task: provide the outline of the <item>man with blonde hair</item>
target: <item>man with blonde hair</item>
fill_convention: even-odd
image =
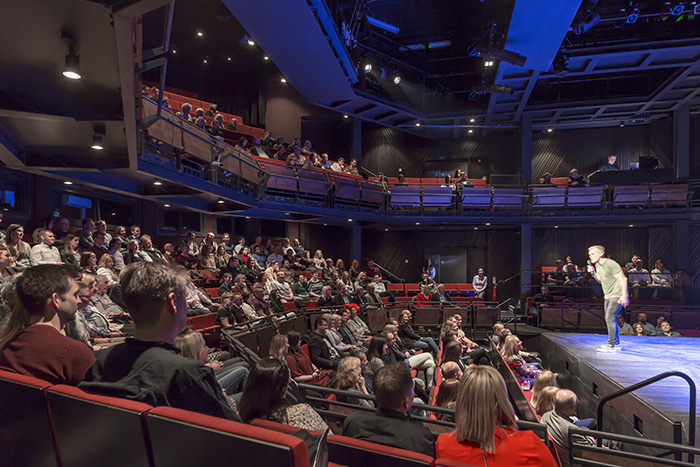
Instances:
[[[598,352],[607,352],[620,351],[619,328],[616,317],[621,310],[629,304],[628,282],[619,264],[613,260],[605,257],[605,248],[600,245],[594,245],[588,248],[589,261],[588,272],[592,274],[594,279],[601,284],[605,296],[604,305],[605,317],[608,333],[608,343],[598,348]]]

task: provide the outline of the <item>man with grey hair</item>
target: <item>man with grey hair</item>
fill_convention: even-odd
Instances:
[[[120,276],[124,299],[135,326],[134,338],[106,350],[97,353],[95,362],[88,371],[80,388],[88,392],[140,401],[156,406],[169,406],[239,421],[238,416],[228,405],[212,370],[196,360],[182,357],[173,345],[175,337],[185,327],[187,315],[186,286],[188,278],[186,270],[158,262],[136,262],[127,266]]]
[[[149,235],[141,235],[141,249],[154,261],[165,261],[164,255],[161,251],[154,247],[152,239]]]
[[[576,413],[577,403],[577,397],[575,393],[569,390],[563,389],[559,389],[555,396],[555,409],[542,415],[542,423],[546,424],[550,435],[555,444],[562,466],[566,466],[570,465],[569,458],[569,428],[577,426],[572,422],[571,418]],[[572,436],[573,443],[592,446],[596,443],[593,438],[586,436],[576,434]]]

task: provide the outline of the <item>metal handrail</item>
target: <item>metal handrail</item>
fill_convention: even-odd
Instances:
[[[383,272],[392,277],[397,282],[401,283],[405,283],[407,281],[403,278],[400,278],[394,274],[390,271],[375,262],[375,266]]]
[[[574,449],[625,458],[677,466],[688,466],[692,464],[695,455],[700,455],[700,449],[681,444],[652,440],[625,435],[571,426],[568,433],[569,461],[571,465],[598,466],[610,464],[602,464],[598,461],[588,460],[574,456]],[[677,459],[665,459],[658,455],[654,456],[626,451],[608,449],[601,446],[604,439],[621,442],[627,444],[636,444],[650,448],[667,450],[661,455],[675,452],[677,456],[685,451],[688,455],[688,463]],[[596,446],[575,443],[572,435],[597,438]]]
[[[588,313],[596,317],[601,320],[601,329],[602,327],[602,320],[605,318],[591,311],[586,307],[584,307],[577,303],[569,299],[564,299],[561,303],[561,312],[562,326],[565,321],[576,326],[577,331],[580,327],[580,312],[583,311]],[[564,319],[564,306],[566,303],[573,305],[577,308],[578,314],[577,313],[578,318],[577,323],[573,323],[570,321]]]
[[[688,444],[695,447],[696,415],[696,387],[694,381],[685,373],[678,371],[668,371],[660,374],[603,397],[598,404],[597,413],[597,418],[601,431],[603,427],[603,409],[605,404],[612,400],[636,390],[672,376],[676,376],[685,380],[688,384],[690,389],[689,400],[689,415],[688,438]],[[602,440],[598,439],[598,447],[602,447]],[[692,454],[689,454],[689,461],[693,462]]]

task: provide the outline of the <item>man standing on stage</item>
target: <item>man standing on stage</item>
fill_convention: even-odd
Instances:
[[[613,260],[604,257],[605,251],[604,247],[600,245],[595,245],[588,248],[588,255],[590,260],[588,268],[588,272],[592,274],[596,281],[601,283],[605,298],[604,302],[605,318],[609,337],[608,344],[604,345],[596,350],[600,352],[607,352],[620,351],[621,349],[619,338],[619,327],[617,323],[616,317],[623,307],[629,306],[629,297],[627,284],[627,280],[619,264]]]

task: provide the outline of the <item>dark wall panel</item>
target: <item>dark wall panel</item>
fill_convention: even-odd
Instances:
[[[689,148],[690,170],[690,178],[696,178],[700,177],[700,138],[697,137],[700,135],[700,115],[695,114],[690,117],[690,143]]]
[[[422,163],[426,156],[427,146],[432,144],[429,140],[405,133],[392,128],[382,127],[369,123],[362,123],[362,148],[363,158],[362,165],[374,173],[381,172],[388,176],[397,176],[400,167],[402,169],[406,177],[422,177]]]
[[[646,268],[650,271],[654,268],[654,264],[657,259],[662,259],[664,266],[670,270],[675,270],[675,259],[673,255],[673,229],[670,227],[655,227],[649,229],[649,239],[648,254],[643,259]]]
[[[352,259],[353,232],[351,228],[347,228],[335,226],[328,226],[308,224],[300,224],[299,229],[299,239],[302,246],[311,251],[312,257],[316,250],[320,249],[326,258],[331,258],[335,261],[339,258],[343,260],[348,268]]]
[[[344,118],[339,114],[335,114],[321,116],[317,115],[301,117],[301,135],[302,143],[307,139],[312,141],[313,147],[319,154],[328,153],[331,160],[336,160],[342,156],[347,163],[352,155],[353,145],[353,120]]]
[[[647,253],[649,235],[648,228],[606,229],[550,229],[533,229],[532,242],[532,268],[537,271],[540,267],[554,267],[556,259],[564,259],[567,255],[571,255],[574,262],[581,266],[586,264],[588,247],[595,244],[600,244],[606,248],[606,256],[615,260],[623,266],[630,259],[633,254],[645,255]]]

